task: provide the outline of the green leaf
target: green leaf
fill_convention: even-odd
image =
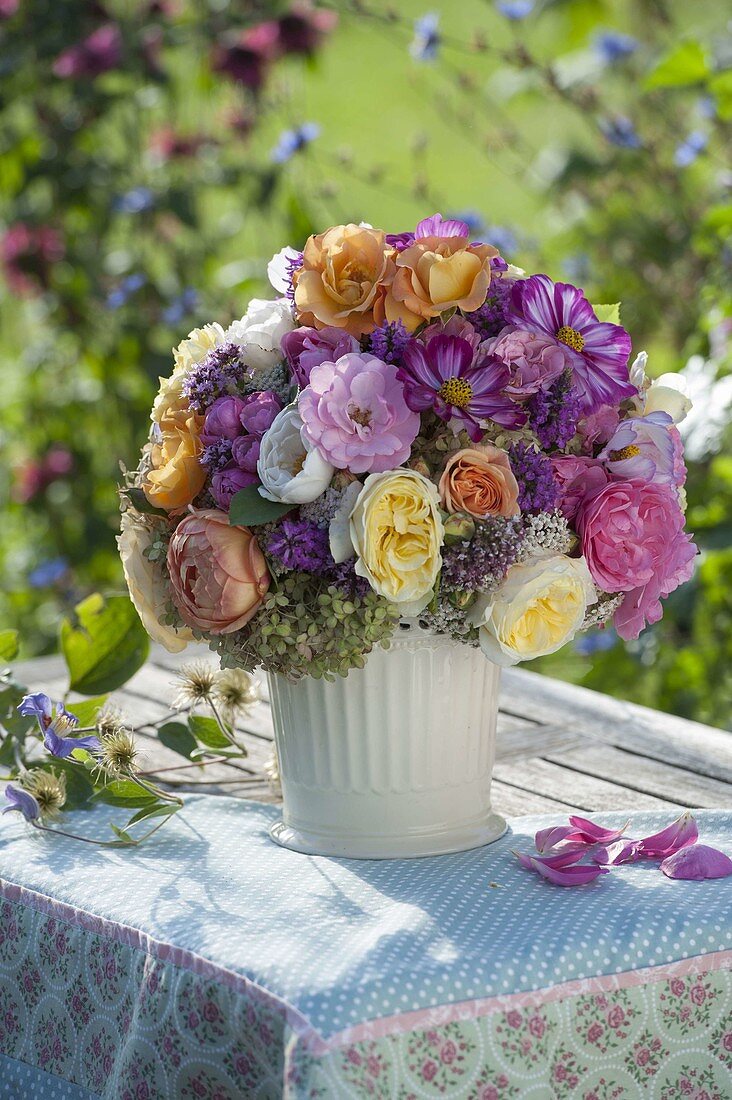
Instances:
[[[108,692],[120,687],[144,664],[149,652],[149,639],[129,598],[125,596],[112,596],[105,599],[99,594],[93,594],[75,607],[75,622],[68,618],[62,621],[60,635],[61,647],[70,674],[70,689],[85,695]]]
[[[130,780],[113,781],[94,793],[93,798],[107,804],[132,808],[152,805],[158,802],[155,796],[148,793]]]
[[[98,714],[103,708],[107,700],[107,695],[101,695],[90,699],[76,702],[69,702],[67,705],[70,712],[78,718],[80,727],[89,727],[94,725]]]
[[[191,715],[188,720],[189,729],[196,740],[209,748],[219,749],[224,748],[228,749],[232,747],[230,741],[224,736],[216,719],[195,715]]]
[[[149,502],[143,490],[138,487],[127,487],[122,490],[123,495],[127,496],[131,504],[138,513],[168,517],[168,513],[161,509],[156,507]]]
[[[620,325],[620,303],[616,303],[611,305],[593,305],[592,308],[596,315],[599,321]]]
[[[713,76],[710,80],[708,86],[710,93],[717,99],[717,110],[720,118],[724,121],[729,121],[732,117],[732,67]]]
[[[115,834],[124,845],[133,845],[138,842],[124,830],[115,825],[110,823],[110,827]]]
[[[169,722],[158,729],[158,737],[162,744],[185,758],[190,759],[191,755],[197,744],[196,740],[186,725],[180,722]]]
[[[127,823],[127,828],[143,820],[154,817],[169,816],[177,812],[180,807],[178,804],[172,805],[167,803],[163,805],[155,805],[150,807],[146,807],[140,810],[131,817]]]
[[[703,81],[709,74],[709,67],[706,54],[701,44],[695,40],[688,40],[675,47],[661,59],[659,63],[647,76],[644,83],[647,89],[689,85]]]
[[[18,634],[17,630],[7,629],[0,631],[0,661],[10,661],[14,660],[18,653],[19,646],[18,641]]]
[[[251,485],[237,492],[232,498],[229,513],[229,521],[231,525],[251,527],[270,522],[292,510],[293,504],[278,503],[267,500],[260,495],[256,485]]]
[[[221,756],[229,758],[246,758],[248,754],[244,750],[230,745],[228,748],[219,748],[214,750],[209,748],[196,748],[191,754],[191,759],[195,761],[200,760],[215,753],[217,756]]]

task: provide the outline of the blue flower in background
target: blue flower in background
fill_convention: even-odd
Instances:
[[[592,272],[592,266],[590,258],[587,253],[575,253],[567,256],[563,259],[562,264],[563,272],[568,279],[577,285],[580,285],[590,279]]]
[[[152,208],[155,203],[155,196],[151,189],[143,186],[139,186],[117,197],[113,202],[112,206],[114,211],[120,213],[136,214],[144,212]]]
[[[697,102],[697,109],[700,116],[706,119],[712,119],[716,117],[717,111],[716,101],[712,95],[704,95],[699,98]]]
[[[607,64],[613,64],[630,56],[639,48],[639,41],[633,37],[619,32],[607,31],[597,35],[595,39],[595,46],[602,61]]]
[[[65,558],[59,557],[42,563],[30,572],[28,576],[28,582],[32,588],[43,588],[52,586],[66,574],[68,570],[68,563]]]
[[[621,148],[632,149],[642,148],[642,142],[632,121],[625,116],[616,116],[615,118],[600,121],[600,127],[607,140],[612,144]]]
[[[321,128],[317,123],[307,122],[296,128],[283,131],[280,136],[276,145],[271,153],[271,160],[277,164],[284,164],[303,149],[320,135]]]
[[[416,60],[424,62],[430,62],[435,60],[438,54],[441,41],[439,30],[439,15],[435,13],[429,13],[415,20],[414,29],[414,37],[409,48],[411,56]]]
[[[457,213],[451,213],[447,215],[448,219],[455,219],[466,223],[468,227],[470,235],[474,237],[479,236],[485,236],[487,229],[485,220],[481,214],[473,210],[469,210]]]
[[[113,289],[108,293],[106,301],[107,308],[114,310],[118,309],[125,305],[131,296],[144,286],[146,281],[145,277],[139,273],[135,273],[126,277]]]
[[[167,324],[173,326],[178,324],[187,316],[191,313],[198,303],[199,297],[198,293],[192,286],[184,289],[180,296],[172,301],[162,313],[162,320]]]
[[[684,141],[677,146],[674,155],[674,161],[677,166],[682,168],[687,167],[694,162],[705,149],[708,143],[707,135],[701,131],[692,131]]]
[[[513,21],[518,21],[522,20],[532,13],[535,4],[535,0],[500,0],[496,4],[497,10],[505,17]]]
[[[5,788],[5,796],[9,804],[2,811],[3,814],[14,811],[20,812],[27,821],[37,820],[40,816],[40,807],[33,795],[9,783]]]
[[[604,652],[613,648],[617,641],[617,634],[612,628],[605,628],[594,632],[585,634],[576,639],[574,643],[574,648],[576,652],[583,656],[589,656],[595,653]]]
[[[486,241],[496,247],[503,257],[514,254],[518,251],[519,245],[518,238],[511,228],[507,226],[490,225],[485,228],[485,237]]]

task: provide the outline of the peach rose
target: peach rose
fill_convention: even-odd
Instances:
[[[249,529],[230,525],[228,515],[221,511],[213,509],[192,512],[184,518],[176,528],[169,545],[167,559],[174,601],[183,619],[189,626],[213,635],[227,634],[242,628],[257,611],[270,584],[270,577],[264,557],[254,536]]]
[[[387,321],[401,320],[409,331],[413,331],[424,321],[438,316],[448,309],[458,308],[466,312],[476,310],[485,302],[491,279],[490,259],[498,254],[497,248],[484,244],[470,244],[468,238],[455,236],[445,237],[432,236],[419,239],[399,253],[395,259],[396,273],[387,291],[384,307]]]
[[[449,458],[439,482],[439,491],[443,506],[449,513],[462,512],[476,518],[491,516],[509,517],[519,514],[518,498],[519,489],[506,452],[490,444],[460,450]]]
[[[206,479],[206,472],[200,461],[203,446],[199,437],[204,418],[191,411],[185,398],[181,397],[176,401],[169,404],[162,419],[155,430],[154,440],[151,449],[151,466],[141,486],[150,504],[171,512],[180,510],[190,504],[202,489]]]
[[[384,289],[394,276],[394,250],[386,244],[385,234],[378,230],[349,224],[330,228],[325,233],[309,237],[303,252],[303,265],[293,276],[296,310],[300,324],[318,328],[329,326],[344,329],[356,338],[369,333],[384,319],[383,308]]]

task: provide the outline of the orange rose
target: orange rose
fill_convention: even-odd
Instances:
[[[384,319],[383,308],[384,289],[394,276],[394,250],[387,245],[382,231],[349,224],[330,228],[325,233],[309,237],[303,252],[303,266],[294,274],[295,302],[298,319],[302,325],[320,328],[331,326],[346,330],[356,338],[369,333]]]
[[[491,516],[509,517],[519,514],[518,498],[519,489],[506,452],[490,444],[459,450],[449,458],[439,482],[440,497],[444,507],[449,513],[462,512],[476,518]]]
[[[438,316],[448,309],[457,308],[467,312],[477,309],[485,302],[491,279],[490,260],[499,253],[493,246],[482,244],[471,245],[468,238],[454,236],[448,237],[431,236],[419,239],[396,256],[396,273],[386,294],[385,303],[386,320],[392,321],[401,320],[409,331],[413,331],[424,321]]]
[[[159,437],[151,447],[151,468],[146,475],[142,488],[150,504],[168,511],[179,511],[193,501],[203,487],[206,479],[206,472],[200,462],[202,450],[200,435],[203,418],[190,410],[185,399],[181,397],[178,401],[169,404],[159,424]]]

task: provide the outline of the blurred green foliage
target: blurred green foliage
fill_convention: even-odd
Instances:
[[[707,722],[732,724],[732,460],[725,454],[730,442],[732,312],[730,299],[732,48],[718,0],[545,0],[523,5],[472,0],[427,4],[438,20],[424,20],[423,0],[327,0],[316,13],[303,6],[218,0],[111,0],[103,6],[70,0],[62,21],[52,0],[0,3],[1,91],[0,214],[7,288],[0,305],[0,429],[3,538],[0,542],[0,623],[20,627],[26,654],[52,648],[60,609],[96,588],[120,586],[115,547],[117,461],[135,464],[158,375],[170,373],[170,347],[196,323],[240,316],[252,294],[266,294],[265,263],[284,244],[300,245],[311,229],[352,219],[403,230],[434,210],[474,217],[476,234],[497,243],[512,262],[583,285],[592,301],[619,302],[636,350],[648,349],[652,374],[684,370],[697,406],[689,421],[689,520],[702,552],[695,580],[669,599],[664,620],[627,647],[607,632],[537,664],[544,671]],[[315,122],[321,133],[300,148],[282,133]]]

